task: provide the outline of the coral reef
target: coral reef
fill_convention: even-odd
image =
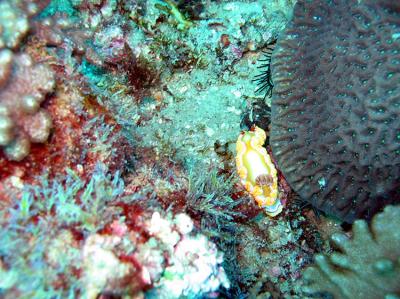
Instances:
[[[0,144],[6,157],[11,160],[20,161],[26,157],[30,151],[31,143],[44,143],[48,138],[52,124],[50,115],[40,107],[45,98],[46,94],[54,90],[55,81],[53,72],[46,64],[34,62],[28,54],[16,52],[20,43],[30,29],[30,17],[39,11],[39,7],[34,2],[22,1],[1,1],[0,6],[0,119],[1,124],[0,133]]]
[[[88,105],[89,100],[81,94],[79,83],[73,80],[67,86],[60,82],[55,93],[46,100],[46,112],[52,116],[52,133],[48,141],[44,144],[32,144],[30,154],[20,162],[10,161],[6,158],[0,157],[0,166],[2,170],[0,174],[0,198],[6,203],[22,192],[24,184],[33,184],[36,180],[36,176],[46,173],[50,178],[65,173],[69,167],[84,177],[89,176],[99,161],[105,163],[113,170],[120,170],[127,161],[131,159],[132,148],[122,135],[121,129],[110,116],[108,112],[103,110],[98,104],[92,103]]]
[[[48,139],[52,125],[51,115],[39,106],[45,98],[45,94],[53,90],[55,83],[53,72],[46,66],[42,64],[35,64],[27,54],[21,54],[13,55],[11,51],[7,50],[1,50],[0,54],[1,66],[4,80],[0,80],[1,88],[0,93],[1,103],[0,110],[2,126],[0,138],[4,153],[10,160],[20,161],[29,154],[31,142],[42,143]]]
[[[372,219],[370,226],[363,220],[354,221],[351,238],[344,234],[334,234],[331,238],[333,245],[338,249],[329,255],[315,255],[316,264],[304,271],[304,277],[308,284],[305,290],[309,292],[327,292],[335,298],[364,298],[368,299],[379,298],[398,298],[400,294],[400,224],[400,206],[387,206],[384,211],[378,214]]]
[[[150,216],[145,214],[142,216],[144,223],[136,223],[137,227],[141,226],[141,233],[150,236],[147,240],[140,240],[140,235],[131,230],[122,221],[115,221],[110,225],[114,235],[92,235],[87,238],[83,247],[83,287],[85,291],[85,298],[97,298],[98,294],[121,294],[126,293],[137,294],[146,289],[146,298],[178,298],[187,297],[191,298],[218,290],[221,283],[225,288],[229,288],[229,281],[221,265],[223,256],[212,243],[205,236],[198,234],[192,235],[193,222],[186,214],[179,214],[174,217],[168,215],[164,219],[159,212],[155,212]]]
[[[200,12],[198,19],[192,18],[193,26],[183,31],[177,29],[175,24],[170,24],[165,21],[163,12],[153,6],[160,1],[146,1],[145,14],[135,13],[135,21],[146,28],[146,35],[152,39],[140,42],[137,35],[129,39],[130,48],[141,50],[141,54],[155,65],[155,69],[162,69],[162,81],[158,93],[162,95],[162,101],[165,105],[164,109],[149,111],[150,119],[144,120],[136,130],[142,143],[147,147],[154,147],[159,152],[169,153],[176,157],[178,161],[185,161],[188,168],[197,163],[204,163],[206,167],[218,160],[213,150],[215,142],[222,144],[236,141],[240,117],[245,105],[255,99],[254,90],[257,85],[247,81],[249,74],[254,71],[253,64],[257,59],[256,51],[263,48],[265,44],[274,39],[284,27],[292,11],[289,3],[282,5],[253,2],[249,3],[240,1],[226,2],[213,1],[207,4],[207,8]]]
[[[399,79],[398,66],[400,62],[400,41],[397,36],[400,28],[400,4],[388,1],[298,1],[294,10],[294,17],[277,43],[271,61],[272,78],[275,85],[272,100],[271,127],[270,143],[279,167],[293,188],[305,200],[311,202],[314,206],[349,222],[361,217],[369,218],[380,208],[388,203],[400,201],[398,178],[400,174],[400,123],[398,118],[399,102]]]
[[[77,71],[87,47],[85,43],[93,34],[79,27],[81,23],[67,16],[58,13],[54,16],[48,15],[47,0],[36,3],[32,1],[4,1],[4,13],[10,19],[7,24],[15,19],[12,14],[19,15],[19,19],[27,21],[29,32],[22,32],[24,39],[14,38],[21,43],[12,49],[6,48],[1,49],[0,75],[1,119],[2,126],[0,130],[4,155],[0,155],[0,198],[5,202],[21,194],[24,184],[33,184],[36,176],[46,173],[50,178],[64,173],[71,167],[83,177],[89,176],[98,161],[105,163],[113,170],[121,169],[133,151],[121,133],[121,128],[115,121],[112,115],[91,95],[86,79]],[[20,32],[19,27],[15,24],[1,33],[6,36],[13,32]]]
[[[1,259],[0,274],[1,278],[0,293],[3,298],[23,297],[36,298],[74,297],[80,290],[79,278],[81,265],[80,243],[85,234],[92,231],[96,231],[111,220],[103,215],[107,208],[105,203],[116,199],[122,194],[124,185],[117,173],[113,178],[108,174],[105,166],[99,164],[88,181],[81,180],[75,172],[69,170],[69,175],[64,179],[50,181],[45,177],[39,178],[36,186],[26,186],[19,198],[14,198],[14,203],[10,207],[2,206],[1,213],[1,234],[0,255]]]
[[[291,204],[282,211],[278,218],[259,216],[242,224],[236,223],[229,237],[221,241],[223,251],[232,253],[226,256],[224,267],[230,279],[232,287],[227,294],[227,298],[295,298],[299,299],[310,298],[302,287],[301,270],[312,261],[314,253],[322,248],[326,248],[320,241],[313,225],[304,217],[295,204]]]
[[[225,173],[220,169],[214,167],[198,173],[196,167],[188,174],[182,173],[182,166],[171,162],[168,157],[158,155],[153,151],[141,148],[138,151],[135,175],[132,175],[127,186],[135,195],[148,200],[149,194],[163,205],[163,209],[177,214],[184,213],[188,214],[193,220],[195,227],[200,229],[202,233],[210,238],[224,254],[223,266],[229,278],[231,287],[229,290],[221,290],[221,298],[254,298],[258,295],[262,298],[307,298],[301,287],[300,270],[312,260],[313,253],[322,246],[314,225],[305,218],[296,203],[285,208],[279,216],[270,220],[247,193],[238,181],[236,173]],[[284,194],[282,189],[279,194]]]
[[[117,173],[110,176],[104,164],[98,164],[92,176],[86,181],[81,179],[76,173],[71,171],[65,179],[49,181],[43,177],[40,185],[32,186],[24,191],[16,207],[1,209],[1,236],[3,241],[0,247],[0,293],[4,298],[21,297],[43,298],[68,297],[96,298],[101,295],[118,296],[143,296],[145,292],[147,298],[180,298],[184,296],[191,298],[219,290],[220,285],[229,289],[229,281],[221,265],[223,256],[213,243],[195,229],[190,217],[182,213],[174,215],[160,211],[155,202],[141,204],[135,200],[135,194],[126,194],[124,182]]]
[[[47,16],[46,18],[37,20],[34,23],[33,29],[36,39],[46,46],[49,53],[66,67],[72,68],[79,64],[83,57],[95,65],[103,65],[103,62],[94,48],[86,46],[93,42],[94,32],[88,29],[83,26],[83,21],[70,18],[64,14],[56,13],[56,14]]]
[[[21,41],[25,36],[28,32],[30,28],[30,17],[39,12],[40,10],[39,6],[37,5],[36,1],[18,0],[13,1],[5,0],[0,3],[0,48],[8,48],[13,49],[18,47]],[[49,1],[43,1],[43,5]]]
[[[298,201],[279,170],[273,171],[273,196],[278,192],[280,203],[286,207],[273,219],[269,218],[246,191],[235,173],[234,145],[241,128],[240,122],[249,129],[256,123],[267,135],[244,135],[243,144],[249,138],[261,142],[268,137],[270,98],[256,92],[257,84],[248,79],[257,73],[258,62],[263,50],[269,56],[269,46],[280,34],[292,14],[293,0],[250,1],[246,0],[231,1],[95,0],[56,0],[46,1],[24,0],[0,0],[0,96],[16,97],[26,90],[16,85],[25,84],[38,99],[26,99],[36,114],[47,114],[51,120],[51,130],[43,133],[43,143],[32,142],[29,154],[19,162],[0,155],[0,298],[20,298],[308,298],[302,289],[301,270],[312,261],[312,254],[330,249],[324,237],[333,229],[340,230],[340,224],[317,218],[310,206]],[[15,110],[13,131],[30,136],[32,127],[23,122],[27,115]],[[268,165],[276,164],[267,141],[261,156],[269,156]],[[6,138],[10,129],[6,120],[0,130]],[[264,177],[260,184],[269,184],[269,177]],[[24,61],[31,61],[31,67],[25,66]],[[30,82],[24,75],[35,76]],[[5,100],[8,108],[12,100]]]
[[[138,257],[139,261],[151,268],[147,270],[154,269],[153,260],[149,256],[149,252],[162,250],[158,255],[163,260],[168,252],[166,265],[168,266],[157,274],[158,278],[154,283],[155,287],[150,293],[150,298],[181,298],[183,297],[194,298],[200,295],[216,291],[221,284],[224,288],[229,288],[230,283],[221,265],[223,258],[222,254],[218,251],[214,243],[210,242],[205,236],[201,235],[190,236],[193,227],[193,223],[189,216],[185,214],[177,214],[174,219],[169,218],[163,219],[158,212],[152,214],[149,230],[150,234],[161,241],[160,245],[151,244],[151,238],[148,242],[138,249],[138,254],[143,260]]]

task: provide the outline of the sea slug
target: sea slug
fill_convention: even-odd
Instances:
[[[282,210],[282,205],[278,197],[277,171],[270,157],[265,148],[262,147],[265,141],[266,137],[265,131],[255,125],[248,131],[243,131],[239,136],[236,145],[237,154],[236,157],[236,165],[238,173],[242,183],[246,189],[253,197],[260,207],[262,207],[269,216],[277,216]]]

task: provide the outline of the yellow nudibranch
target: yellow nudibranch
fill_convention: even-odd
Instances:
[[[262,207],[269,216],[277,216],[282,210],[282,205],[278,197],[278,182],[276,169],[270,157],[265,148],[262,147],[265,141],[266,137],[265,131],[256,126],[253,126],[250,131],[243,131],[239,136],[236,145],[237,154],[236,157],[236,165],[238,173],[242,183],[246,189],[253,197],[260,207]]]

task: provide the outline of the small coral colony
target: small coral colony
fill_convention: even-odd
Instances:
[[[400,298],[400,2],[391,0],[290,0],[268,1],[98,0],[0,0],[0,298],[339,298]]]

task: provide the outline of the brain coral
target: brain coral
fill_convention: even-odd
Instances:
[[[297,2],[294,11],[294,16],[277,44],[272,57],[271,68],[275,86],[272,99],[271,132],[271,145],[279,166],[294,190],[303,198],[315,206],[348,222],[360,217],[370,218],[376,210],[389,202],[398,201],[400,192],[400,71],[400,1],[351,0],[317,1],[302,0]]]
[[[353,225],[353,236],[350,240],[345,234],[334,234],[331,239],[338,250],[329,256],[321,255],[316,255],[316,265],[309,268],[303,273],[307,283],[306,292],[328,292],[336,298],[351,299],[400,298],[400,206],[387,206],[384,211],[373,218],[370,228],[364,220],[357,220]]]

